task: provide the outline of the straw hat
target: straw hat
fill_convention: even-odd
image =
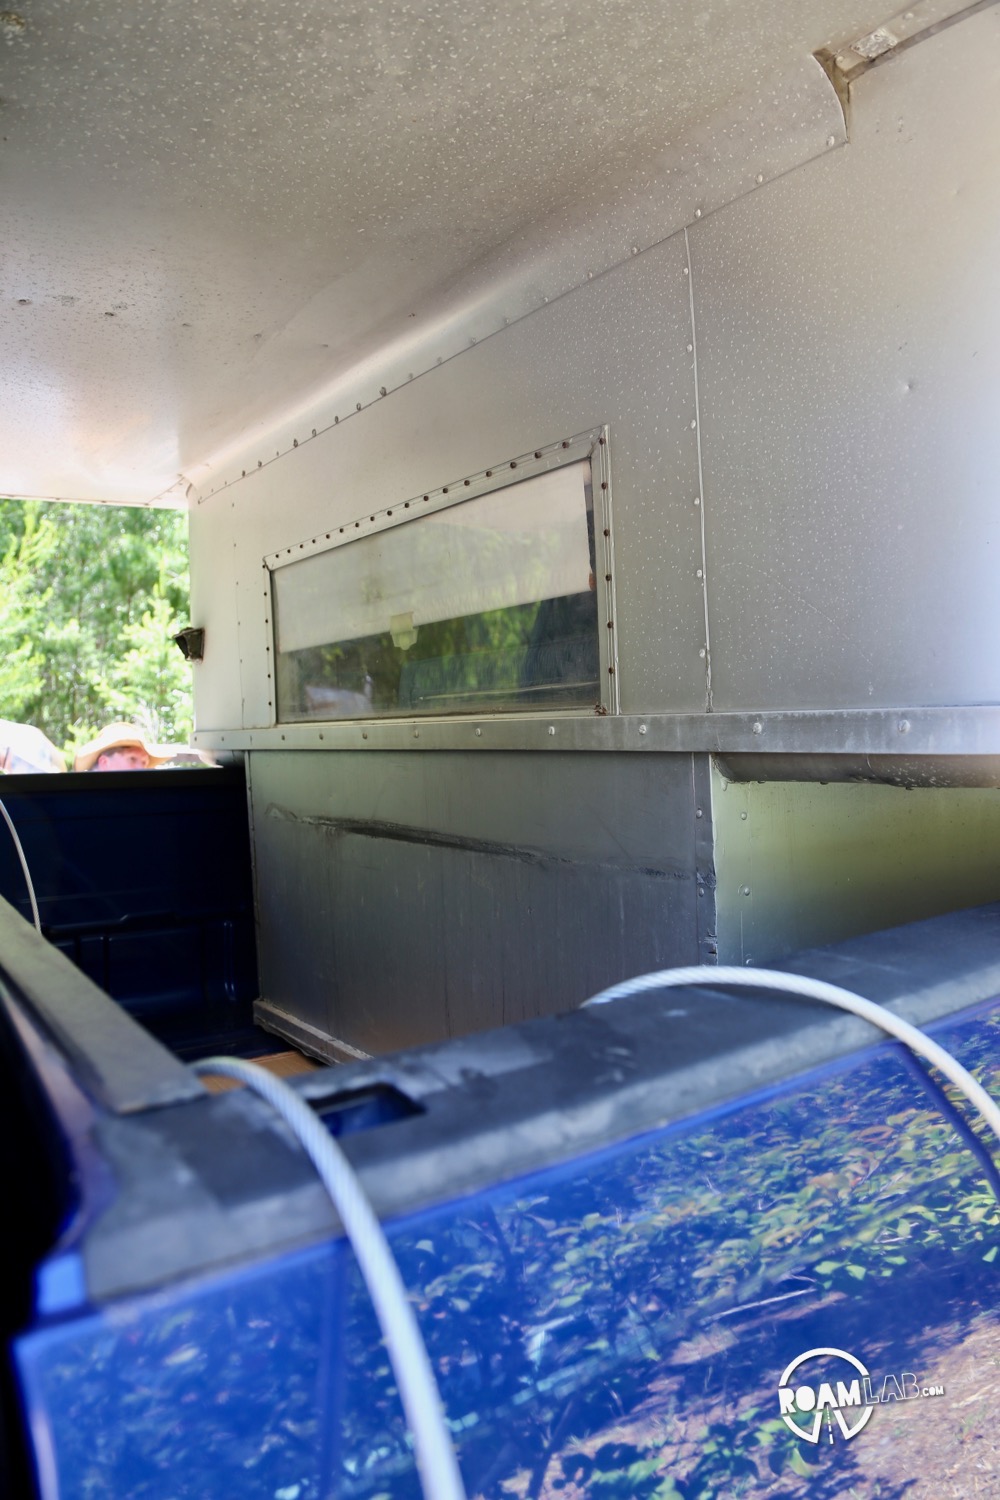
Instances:
[[[109,725],[92,740],[81,746],[75,756],[73,767],[74,771],[90,771],[103,753],[117,749],[132,747],[141,748],[148,755],[150,766],[161,765],[171,758],[170,752],[162,753],[168,748],[149,741],[138,727],[128,723],[120,722]]]

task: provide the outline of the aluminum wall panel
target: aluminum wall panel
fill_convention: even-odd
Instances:
[[[610,423],[616,569],[627,582],[627,599],[619,600],[619,665],[623,710],[701,711],[706,705],[701,549],[696,416],[686,246],[681,234],[450,361],[257,472],[230,492],[195,507],[192,517],[192,572],[211,572],[227,538],[207,520],[217,506],[234,504],[230,524],[241,594],[258,594],[259,609],[246,609],[241,596],[240,657],[243,664],[246,728],[270,723],[262,557],[279,550],[552,441]]]
[[[247,581],[237,578],[235,520],[233,503],[227,496],[214,510],[190,517],[191,579],[190,618],[194,625],[205,629],[205,659],[193,664],[195,728],[198,732],[227,728],[243,721],[243,669],[240,637],[241,591],[246,597]]]
[[[852,86],[851,143],[701,222],[691,230],[703,448],[714,703],[720,711],[987,703],[1000,699],[998,560],[1000,533],[996,478],[1000,461],[1000,279],[1000,14],[994,7],[920,44]]]
[[[1000,672],[989,646],[998,623],[992,560],[1000,535],[992,501],[999,448],[994,408],[1000,381],[1000,296],[992,269],[1000,256],[1000,131],[984,129],[997,109],[998,12],[994,8],[925,41],[853,85],[853,143],[786,175],[457,356],[196,506],[192,523],[194,576],[211,577],[232,542],[239,588],[239,650],[196,674],[200,726],[260,729],[273,714],[261,556],[548,442],[610,422],[622,709],[634,714],[974,705],[999,701]],[[237,659],[246,711],[233,712]],[[960,753],[967,746],[954,735],[933,748]],[[220,505],[228,510],[230,535],[217,522]]]
[[[707,760],[683,755],[654,757],[355,754],[254,752],[250,755],[262,994],[269,1002],[320,1032],[372,1053],[572,1008],[609,981],[654,967],[706,959],[715,948]]]
[[[894,734],[924,755],[996,750],[981,722],[926,723],[925,713],[1000,701],[993,556],[1000,541],[993,500],[1000,448],[994,411],[1000,382],[1000,132],[996,131],[998,13],[978,15],[863,76],[854,88],[853,140],[489,337],[289,452],[261,455],[262,467],[194,508],[192,565],[203,579],[231,553],[239,592],[219,663],[199,673],[203,723],[254,732],[272,721],[262,556],[546,444],[609,423],[621,702],[625,714],[602,753],[474,750],[408,754],[403,748],[251,750],[263,993],[323,1033],[370,1051],[574,1004],[605,980],[659,963],[711,956],[710,883],[710,808],[689,787],[704,758],[663,750],[765,749],[783,725],[781,749],[887,753]],[[992,794],[781,786],[741,790],[748,817],[720,836],[722,956],[770,957],[788,948],[997,894],[991,866]],[[690,742],[661,739],[652,753],[627,754],[627,735],[654,737],[657,715],[689,716]],[[845,708],[889,716],[872,745]],[[241,683],[242,714],[233,714],[234,680]],[[743,844],[751,817],[766,830]]]
[[[870,784],[728,783],[716,775],[713,792],[720,963],[765,964],[791,952],[1000,898],[1000,790],[981,788],[905,788]]]

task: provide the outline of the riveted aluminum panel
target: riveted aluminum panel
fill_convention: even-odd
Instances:
[[[616,573],[628,586],[617,594],[619,671],[622,710],[698,711],[706,706],[705,636],[696,408],[686,244],[681,234],[536,313],[261,469],[232,490],[195,507],[192,516],[192,572],[211,572],[226,543],[225,530],[203,524],[215,507],[235,504],[231,523],[241,600],[239,636],[246,715],[228,728],[264,728],[273,722],[273,696],[268,687],[265,556],[339,527],[541,447],[609,423]],[[211,706],[199,704],[199,723],[221,723]],[[256,590],[260,607],[249,614],[241,603]],[[200,678],[195,693],[212,692],[208,677]]]
[[[661,965],[712,959],[714,943],[708,759],[685,756],[636,757],[460,755],[423,756],[255,752],[250,756],[262,996],[315,1032],[369,1053],[569,1009],[616,977]]]
[[[904,787],[872,784],[732,783],[716,771],[712,777],[720,963],[765,964],[793,951],[1000,898],[1000,790],[981,788]]]
[[[241,722],[243,714],[243,668],[240,629],[249,590],[252,598],[252,615],[258,617],[256,580],[239,580],[236,570],[235,508],[230,500],[221,502],[213,512],[198,516],[196,549],[194,527],[189,526],[192,553],[190,615],[193,624],[205,630],[204,658],[194,664],[193,677],[196,733],[201,734]]]
[[[991,7],[866,74],[852,87],[851,144],[712,216],[690,231],[697,321],[714,696],[717,710],[752,710],[996,703],[1000,696],[997,472],[1000,465],[1000,279],[1000,12]]]
[[[715,752],[749,764],[733,778],[743,780],[883,779],[931,785],[995,785],[1000,775],[1000,706],[981,705],[950,708],[823,710],[792,712],[613,715],[580,719],[567,714],[511,715],[462,719],[370,721],[287,725],[269,729],[201,733],[194,736],[198,746],[217,749],[342,749],[436,751],[444,749],[566,751]]]

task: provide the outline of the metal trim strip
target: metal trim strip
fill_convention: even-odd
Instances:
[[[1000,704],[889,709],[855,709],[689,714],[610,715],[542,714],[531,716],[514,714],[455,719],[361,720],[240,729],[201,730],[192,737],[198,748],[219,750],[294,749],[528,750],[748,754],[890,755],[896,757],[1000,756]]]

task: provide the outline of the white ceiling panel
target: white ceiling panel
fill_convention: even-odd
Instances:
[[[509,0],[496,11],[457,0],[268,3],[252,0],[27,0],[0,17],[0,488],[5,493],[137,503],[183,503],[187,480],[309,403],[384,350],[414,347],[430,322],[448,322],[449,308],[485,306],[497,286],[528,288],[551,257],[552,242],[586,245],[591,271],[613,264],[633,226],[651,242],[658,224],[642,209],[667,180],[683,182],[688,154],[702,176],[683,190],[712,202],[711,173],[763,149],[769,113],[788,105],[789,80],[805,80],[792,132],[808,118],[812,52],[861,34],[885,19],[885,0],[576,0]]]

